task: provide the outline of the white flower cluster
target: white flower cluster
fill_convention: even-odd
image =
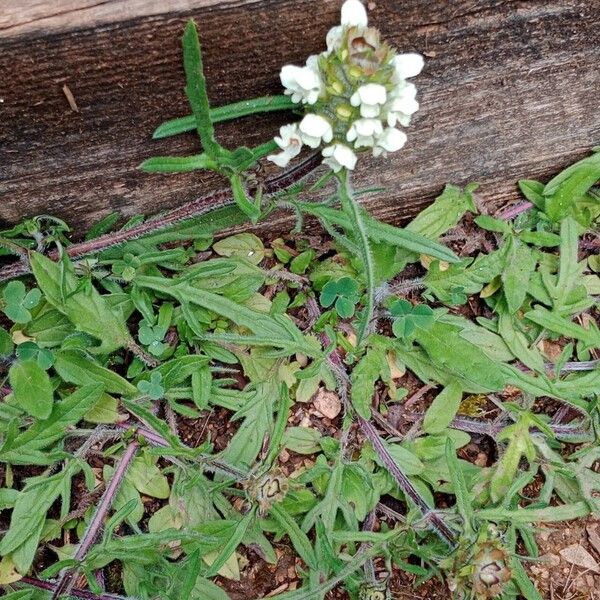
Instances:
[[[397,54],[379,40],[379,31],[368,27],[368,19],[364,5],[358,0],[346,0],[341,10],[341,25],[331,29],[327,36],[327,52],[309,57],[304,67],[289,65],[283,67],[280,76],[286,95],[290,95],[293,102],[305,105],[306,113],[300,123],[283,126],[275,140],[282,152],[267,158],[282,168],[300,153],[303,145],[315,149],[323,146],[323,162],[337,172],[343,168],[354,170],[357,160],[357,151],[371,150],[375,157],[400,150],[407,141],[406,134],[396,126],[409,126],[411,116],[420,108],[416,98],[416,87],[406,80],[419,74],[423,67],[423,57],[417,53]],[[345,76],[340,79],[331,74],[344,70]]]

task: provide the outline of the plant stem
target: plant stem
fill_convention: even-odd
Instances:
[[[529,210],[535,206],[529,201],[524,201],[509,208],[497,215],[499,219],[506,220],[510,220]]]
[[[362,209],[355,196],[350,181],[349,173],[345,169],[339,174],[340,183],[339,190],[342,207],[352,221],[356,228],[355,234],[360,247],[364,271],[366,288],[366,298],[364,310],[359,320],[358,326],[356,347],[360,349],[369,331],[370,324],[373,317],[375,302],[375,280],[374,267],[368,235],[362,215]]]
[[[248,479],[248,474],[225,463],[216,458],[209,456],[201,455],[196,460],[208,471],[221,473],[237,481],[242,481]],[[147,428],[141,427],[136,424],[128,422],[116,423],[117,427],[124,430],[135,428],[136,433],[144,437],[150,445],[168,448],[170,443],[157,433]]]
[[[84,600],[125,600],[125,598],[121,596],[112,594],[104,594],[98,595],[90,591],[77,589],[73,589],[69,592],[70,597],[80,598]],[[56,589],[57,584],[49,581],[45,581],[32,577],[25,576],[14,585],[26,585],[51,592]]]
[[[107,234],[88,241],[71,245],[65,251],[70,259],[79,259],[88,255],[98,253],[110,248],[163,230],[184,221],[200,217],[217,209],[233,205],[234,200],[230,189],[219,190],[183,205],[166,213],[159,215],[131,228]],[[321,162],[320,154],[314,153],[296,166],[282,174],[269,179],[263,185],[263,198],[277,195],[287,188],[299,182],[317,169]],[[31,272],[30,264],[23,262],[15,262],[0,269],[0,282],[16,278],[27,274]],[[49,258],[55,260],[59,259],[59,252],[55,250],[48,254]]]
[[[421,495],[409,479],[400,468],[388,451],[373,425],[368,421],[359,416],[357,416],[362,431],[371,443],[387,469],[394,478],[405,495],[414,505],[431,527],[443,541],[447,543],[450,548],[454,548],[456,544],[456,534],[449,527],[440,515],[433,510]]]
[[[27,249],[23,247],[11,240],[4,237],[0,237],[0,247],[4,247],[8,250],[22,259],[27,260],[28,254]]]
[[[81,562],[85,557],[96,539],[99,533],[105,518],[113,502],[117,492],[127,471],[131,464],[139,448],[139,443],[134,440],[126,449],[114,472],[113,476],[102,497],[95,513],[87,529],[84,534],[74,555],[74,560]],[[58,600],[64,595],[69,595],[71,587],[74,581],[75,570],[70,569],[62,572],[58,580],[51,600]]]

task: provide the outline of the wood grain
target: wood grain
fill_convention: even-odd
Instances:
[[[29,0],[23,2],[13,2],[9,0],[2,0],[0,16],[0,35],[22,35],[43,31],[45,35],[54,31],[64,31],[95,27],[107,23],[115,23],[146,16],[203,8],[218,5],[238,6],[261,0],[230,0],[226,3],[222,0]]]
[[[211,174],[146,175],[135,169],[144,158],[156,154],[184,154],[198,151],[192,134],[168,140],[151,141],[152,130],[164,119],[187,114],[179,42],[185,19],[195,17],[202,33],[211,100],[214,105],[281,91],[277,73],[283,63],[303,61],[308,55],[322,50],[327,29],[338,21],[339,0],[271,0],[211,4],[192,10],[180,10],[183,3],[174,0],[163,14],[142,14],[97,25],[55,26],[47,31],[4,30],[0,43],[0,215],[0,220],[11,222],[40,213],[56,214],[77,226],[87,226],[109,212],[152,214],[191,200],[224,184]],[[600,5],[599,1],[516,1],[376,0],[369,17],[398,48],[427,55],[426,71],[417,79],[422,107],[408,133],[409,145],[390,160],[363,160],[357,174],[358,185],[381,185],[387,189],[365,201],[378,216],[398,223],[433,199],[446,183],[481,182],[480,197],[491,208],[515,199],[517,178],[545,178],[585,154],[600,141]],[[259,143],[271,137],[289,115],[270,115],[218,126],[219,138],[232,147],[241,142]],[[61,89],[67,83],[80,109],[73,113]],[[138,4],[113,0],[113,4]]]

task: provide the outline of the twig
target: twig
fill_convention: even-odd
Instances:
[[[412,483],[396,463],[385,447],[373,425],[362,417],[357,414],[358,423],[363,433],[371,443],[374,449],[380,457],[384,465],[397,482],[400,488],[413,503],[429,526],[438,536],[452,548],[456,546],[456,535],[446,524],[442,517],[434,512]],[[340,392],[342,397],[348,397],[348,376],[338,352],[334,350],[330,354],[328,358],[331,365],[338,378],[341,388]],[[322,332],[320,339],[324,346],[328,346],[331,342],[326,334]]]
[[[375,575],[375,570],[373,560],[374,559],[370,558],[364,563],[363,567],[365,575],[365,579],[374,584],[376,580]],[[374,526],[376,517],[376,510],[372,510],[367,516],[363,524],[362,531],[367,532],[371,532]],[[365,550],[371,549],[372,544],[365,542],[363,544]]]
[[[102,497],[90,524],[85,532],[73,557],[75,561],[81,562],[85,557],[98,536],[104,520],[111,506],[124,477],[134,458],[139,448],[139,443],[133,440],[127,447],[114,472],[113,476]],[[68,595],[72,587],[76,570],[68,569],[61,573],[53,593],[51,600],[58,600],[64,595]]]
[[[376,511],[380,512],[390,518],[402,523],[406,523],[406,517],[381,502],[379,502],[376,507]]]

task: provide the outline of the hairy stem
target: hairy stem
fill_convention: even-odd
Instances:
[[[371,443],[387,469],[394,478],[402,491],[442,540],[447,543],[449,547],[454,548],[456,544],[456,535],[453,530],[449,527],[440,515],[433,510],[398,465],[389,453],[383,442],[379,436],[374,426],[368,421],[359,416],[358,417],[359,424],[362,431]]]
[[[103,594],[99,595],[87,590],[73,589],[69,592],[69,597],[79,598],[85,600],[127,600],[123,596],[111,594]],[[50,581],[43,581],[34,577],[25,576],[16,585],[26,585],[51,592],[55,590],[57,586],[57,584]]]
[[[364,310],[359,320],[357,334],[357,349],[361,347],[368,333],[373,316],[375,304],[375,282],[374,265],[368,236],[362,213],[362,209],[355,196],[351,184],[348,172],[344,170],[340,175],[340,198],[343,209],[349,216],[356,228],[355,232],[362,256],[366,288],[366,298]]]
[[[506,220],[510,220],[529,210],[535,206],[529,201],[525,201],[508,208],[497,215],[499,219]]]
[[[102,497],[95,513],[87,529],[84,534],[74,555],[75,560],[81,562],[95,541],[99,533],[105,518],[113,502],[117,492],[139,448],[138,442],[133,441],[126,449],[114,472],[113,476]],[[52,596],[52,600],[58,600],[64,595],[68,596],[74,581],[75,571],[70,569],[63,572],[58,580]]]
[[[232,478],[237,481],[242,481],[248,478],[248,473],[242,471],[223,462],[216,458],[209,456],[201,455],[196,460],[207,470],[213,472],[218,472]],[[135,428],[136,433],[143,437],[150,445],[168,448],[169,442],[157,433],[148,428],[138,426],[138,424],[128,422],[116,423],[117,427],[124,430]]]
[[[362,432],[370,441],[386,468],[394,478],[405,495],[417,508],[430,528],[434,532],[451,548],[456,547],[456,535],[440,515],[433,510],[397,464],[388,451],[372,423],[357,414],[358,423]],[[333,350],[329,356],[329,362],[333,369],[340,388],[340,396],[350,404],[349,395],[349,377],[337,350]],[[330,345],[330,341],[327,335],[323,333],[319,336],[324,346]]]
[[[204,196],[163,214],[159,215],[131,228],[107,234],[91,240],[71,245],[65,250],[70,259],[79,259],[91,254],[96,254],[114,246],[118,246],[130,241],[156,233],[181,222],[200,217],[215,210],[235,203],[230,189],[224,189]],[[289,187],[298,183],[318,168],[321,162],[320,154],[315,153],[296,166],[280,175],[267,180],[263,185],[263,197],[276,196]],[[21,262],[15,262],[0,269],[0,282],[5,281],[28,274],[31,270],[29,263]],[[55,260],[59,259],[59,252],[55,250],[48,254],[49,258]]]

